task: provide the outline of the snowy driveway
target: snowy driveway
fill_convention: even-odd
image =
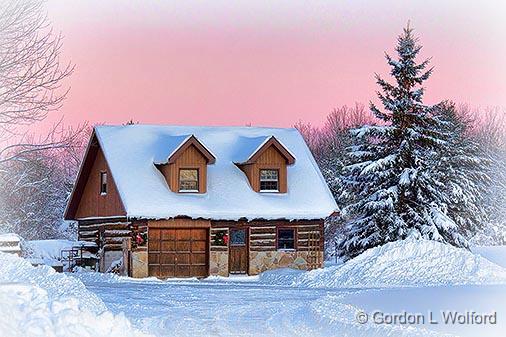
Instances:
[[[198,281],[178,281],[136,280],[100,274],[81,274],[76,276],[83,281],[88,289],[97,294],[115,314],[122,312],[140,329],[158,336],[316,336],[415,336],[438,335],[445,333],[474,336],[478,335],[499,336],[505,327],[504,322],[506,286],[474,286],[391,289],[316,289],[296,287],[267,285],[254,278]],[[408,327],[396,325],[358,324],[355,318],[358,309],[368,312],[379,309],[391,312],[425,312],[429,310],[456,310],[499,311],[498,326],[474,326],[421,325]]]

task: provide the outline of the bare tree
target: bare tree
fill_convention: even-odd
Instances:
[[[0,171],[0,230],[10,232],[16,232],[26,239],[76,238],[71,224],[63,223],[63,214],[66,204],[71,192],[81,159],[83,155],[91,129],[85,125],[77,128],[67,128],[62,136],[68,146],[62,147],[57,147],[31,152],[24,152],[16,157],[16,159],[5,162]]]
[[[322,127],[315,127],[310,124],[300,121],[294,125],[303,136],[311,151],[332,193],[339,205],[344,192],[346,193],[342,179],[342,169],[345,164],[348,148],[351,144],[350,130],[359,126],[376,122],[370,111],[366,110],[363,104],[356,103],[353,107],[345,106],[334,108],[328,115]],[[335,254],[335,241],[341,237],[340,233],[343,226],[343,218],[339,215],[335,215],[326,219],[325,226],[326,254],[328,258]]]
[[[471,110],[477,121],[474,131],[474,135],[478,140],[482,148],[488,157],[491,163],[489,175],[491,178],[491,183],[487,188],[485,193],[483,206],[488,214],[489,224],[483,228],[473,240],[475,244],[498,245],[502,245],[506,244],[506,109],[497,107],[489,107],[482,109],[471,109],[465,105],[460,108],[465,111]]]
[[[87,125],[71,128],[63,127],[62,122],[58,122],[43,136],[35,136],[31,126],[43,120],[52,112],[61,108],[69,89],[62,86],[64,81],[75,69],[71,63],[62,63],[60,56],[62,49],[62,36],[53,32],[44,10],[44,0],[1,0],[0,5],[0,231],[15,231],[29,238],[46,238],[58,236],[63,210],[78,167],[78,159],[84,148],[83,139]]]
[[[57,128],[45,139],[40,143],[29,143],[23,129],[37,122],[44,120],[49,112],[59,109],[69,90],[62,88],[63,80],[73,72],[74,66],[70,63],[62,64],[60,58],[62,46],[62,34],[54,34],[46,17],[43,6],[44,0],[2,0],[0,4],[0,143],[5,144],[0,146],[0,164],[18,158],[26,153],[67,145],[56,136]]]

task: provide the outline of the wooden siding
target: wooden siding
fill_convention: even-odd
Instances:
[[[179,193],[179,169],[189,168],[198,169],[199,175],[199,193],[206,193],[207,187],[207,160],[197,148],[193,144],[180,154],[180,156],[172,164],[160,165],[159,168],[165,178],[170,189],[174,192]]]
[[[96,154],[96,156],[88,177],[80,199],[76,214],[76,219],[91,217],[102,217],[126,215],[125,211],[118,193],[114,180],[106,162],[104,155],[101,149],[99,148]],[[108,181],[107,186],[107,194],[101,196],[100,189],[100,172],[107,172],[107,177]]]
[[[275,169],[279,170],[279,193],[286,193],[288,189],[287,174],[287,159],[273,146],[271,146],[263,152],[258,158],[256,162],[251,164],[241,165],[240,167],[246,175],[253,190],[260,193],[260,178],[259,174],[261,169]]]

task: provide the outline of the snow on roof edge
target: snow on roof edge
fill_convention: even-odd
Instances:
[[[108,158],[103,141],[101,137],[100,132],[97,132],[99,127],[95,126],[97,127],[94,127],[94,132],[100,147],[104,155],[104,159],[109,169],[112,180],[116,182],[116,180],[114,177],[114,173],[110,166],[108,162]],[[116,183],[116,188],[118,192],[119,197],[125,211],[127,218],[129,213],[128,209],[128,205],[124,202],[125,198],[125,192],[120,188],[119,184]]]
[[[167,164],[170,158],[193,136],[195,135],[191,134],[186,137],[186,138],[182,140],[178,146],[174,148],[168,156],[166,156],[165,160],[161,161],[158,161],[154,160],[154,164],[157,165],[162,165]]]
[[[237,162],[238,165],[244,164],[248,163],[255,154],[268,142],[272,139],[274,138],[292,157],[296,160],[297,159],[295,155],[291,152],[287,146],[286,146],[278,139],[273,135],[270,135],[260,144],[257,147],[247,158],[247,159],[241,162]]]
[[[294,128],[297,132],[298,135],[303,141],[306,145],[305,150],[311,163],[315,169],[322,183],[325,187],[328,195],[333,200],[334,200],[336,207],[333,212],[340,212],[340,208],[331,192],[329,187],[323,176],[319,167],[313,155],[299,130],[295,128]],[[327,215],[330,216],[331,214]]]

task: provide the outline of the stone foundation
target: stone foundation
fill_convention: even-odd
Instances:
[[[228,264],[228,251],[211,251],[210,253],[209,270],[210,275],[214,275],[223,276],[227,277],[229,275]]]
[[[270,270],[280,268],[290,268],[302,270],[310,270],[308,261],[309,254],[314,254],[313,252],[301,251],[268,251],[264,252],[250,251],[249,275],[256,275],[267,270]],[[318,261],[323,261],[323,253],[319,252]],[[317,266],[321,268],[321,263]]]

